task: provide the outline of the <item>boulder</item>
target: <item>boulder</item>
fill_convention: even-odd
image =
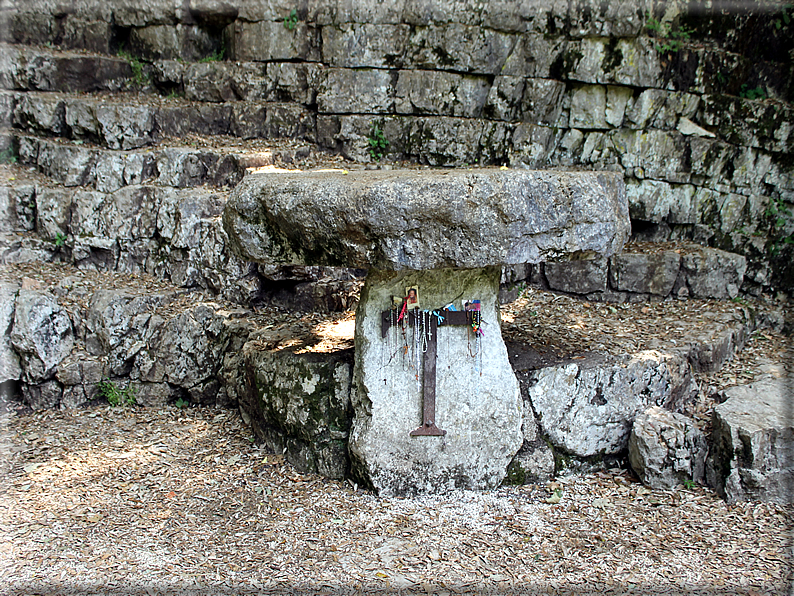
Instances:
[[[731,387],[721,392],[725,401],[714,408],[712,420],[712,450],[707,467],[708,481],[729,503],[747,500],[770,501],[787,504],[794,503],[794,415],[792,408],[790,379],[767,376],[747,385]]]
[[[495,170],[407,171],[313,172],[248,175],[234,190],[224,210],[224,224],[234,251],[243,258],[266,263],[334,265],[350,267],[370,267],[386,270],[449,268],[471,268],[562,259],[575,253],[608,255],[618,250],[629,236],[628,208],[620,175],[609,172],[576,172],[504,171]]]
[[[522,444],[522,401],[500,332],[497,299],[501,269],[493,268],[470,270],[442,270],[404,273],[371,271],[363,290],[356,318],[356,358],[353,405],[355,415],[350,440],[350,450],[354,476],[365,480],[383,495],[396,495],[441,492],[457,489],[484,489],[497,487],[505,476],[508,465]],[[391,327],[383,338],[380,313],[391,306],[391,296],[403,296],[408,286],[419,286],[421,308],[440,308],[454,301],[458,310],[462,310],[461,297],[481,300],[484,334],[478,341],[468,326],[438,327],[435,392],[435,425],[447,433],[442,436],[411,436],[423,423],[423,380],[428,371],[423,355],[422,330],[407,326],[404,336],[398,326]]]
[[[629,460],[632,468],[642,482],[652,488],[671,489],[687,481],[701,483],[705,480],[705,461],[708,449],[705,437],[692,420],[683,415],[668,411],[655,405],[636,416],[629,440]]]
[[[71,321],[67,313],[58,303],[53,295],[43,292],[21,289],[17,297],[13,326],[10,337],[12,346],[20,357],[24,381],[31,383],[38,383],[52,379],[60,362],[71,352],[75,339]],[[49,404],[52,400],[48,397],[45,401]],[[48,391],[48,395],[55,393]]]
[[[621,357],[598,357],[541,368],[530,373],[527,392],[542,433],[554,446],[567,454],[582,458],[616,454],[626,449],[633,421],[637,415],[653,405],[673,410],[679,408],[693,394],[694,386],[686,356],[678,354],[666,354],[654,351],[645,351]]]
[[[321,474],[328,477],[340,479],[345,477],[350,467],[347,446],[352,418],[352,411],[350,397],[353,355],[350,350],[327,354],[321,353],[296,354],[289,350],[264,350],[255,340],[245,345],[243,350],[248,382],[240,396],[240,407],[256,433],[276,453],[285,453],[286,459],[302,472]]]

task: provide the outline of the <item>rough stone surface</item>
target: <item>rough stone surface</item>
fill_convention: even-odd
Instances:
[[[693,382],[687,360],[683,356],[648,351],[603,362],[596,360],[556,365],[531,372],[527,391],[542,433],[557,448],[568,454],[580,457],[616,454],[626,449],[632,424],[637,415],[653,404],[673,410],[680,407],[693,393]]]
[[[607,259],[592,259],[590,260],[579,260],[555,263],[545,263],[544,268],[544,273],[550,288],[559,291],[585,294],[607,290],[607,281],[608,263]]]
[[[705,437],[692,420],[682,415],[653,406],[640,414],[635,418],[629,440],[629,460],[632,468],[642,482],[652,488],[671,489],[687,481],[701,483],[705,481],[705,462],[708,449]]]
[[[19,380],[22,372],[18,357],[12,346],[10,334],[14,320],[15,300],[19,289],[16,284],[2,283],[0,287],[0,330],[1,334],[0,339],[0,384],[7,382]]]
[[[240,407],[247,415],[255,432],[277,453],[285,453],[286,459],[302,472],[317,473],[333,478],[343,479],[349,471],[348,441],[353,413],[350,398],[353,352],[297,355],[287,350],[277,351],[262,350],[255,340],[244,347],[245,366],[249,377],[248,391],[241,396]]]
[[[498,486],[505,476],[508,465],[522,444],[522,404],[516,379],[509,363],[499,327],[497,297],[500,268],[482,270],[451,270],[396,273],[371,270],[364,287],[356,318],[356,357],[353,404],[355,415],[350,441],[353,472],[384,495],[438,492],[456,488],[483,489]],[[436,425],[447,432],[445,436],[410,436],[422,423],[422,392],[415,364],[416,354],[411,347],[407,355],[401,355],[402,335],[393,330],[391,336],[381,337],[380,312],[389,307],[392,295],[403,296],[407,287],[418,285],[421,309],[440,308],[454,300],[461,310],[461,299],[481,299],[485,334],[478,343],[468,327],[443,327],[438,330],[438,345],[436,391]]]
[[[624,253],[613,256],[610,260],[609,278],[611,287],[616,290],[640,293],[648,293],[660,296],[666,296],[670,294],[678,276],[681,262],[681,256],[672,250],[651,254]]]
[[[71,351],[74,344],[74,333],[69,316],[58,304],[55,298],[50,294],[33,290],[19,290],[16,301],[13,326],[10,337],[12,346],[20,356],[24,379],[30,383],[38,383],[52,378],[58,365]]]
[[[469,268],[565,258],[574,253],[598,253],[608,255],[618,250],[629,236],[628,210],[621,179],[612,173],[521,172],[517,171],[480,170],[476,171],[402,172],[371,171],[343,173],[264,174],[247,176],[233,192],[224,212],[224,224],[235,251],[244,258],[267,263],[335,265],[396,270],[452,267]]]
[[[773,501],[783,503],[794,503],[794,412],[792,408],[792,387],[790,379],[768,377],[747,385],[733,387],[724,391],[725,402],[714,407],[712,422],[712,452],[709,459],[708,482],[730,503],[747,500]]]
[[[683,256],[682,267],[686,285],[689,291],[689,295],[695,298],[732,299],[739,295],[739,291],[746,267],[746,257],[716,249],[705,247],[699,247]]]

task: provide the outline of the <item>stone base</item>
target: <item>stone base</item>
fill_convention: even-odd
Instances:
[[[402,273],[371,271],[365,283],[356,317],[356,353],[353,403],[355,415],[350,441],[350,451],[354,474],[382,495],[433,493],[456,489],[490,489],[501,484],[511,460],[522,444],[522,404],[517,381],[510,365],[500,329],[498,309],[499,268],[467,270],[440,270]],[[381,337],[381,312],[389,307],[392,296],[403,296],[409,286],[418,286],[420,307],[427,310],[439,309],[451,302],[461,311],[463,299],[481,299],[484,336],[478,342],[469,326],[451,326],[438,328],[436,371],[436,426],[447,433],[442,436],[410,436],[423,423],[422,352],[414,352],[414,327],[392,329],[388,337]]]

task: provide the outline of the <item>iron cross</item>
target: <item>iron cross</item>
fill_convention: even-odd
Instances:
[[[467,326],[471,324],[471,313],[464,311],[451,311],[444,309],[431,312],[428,323],[429,327],[426,350],[423,357],[423,424],[409,434],[413,436],[444,436],[447,432],[437,427],[435,420],[437,337],[438,326],[460,325]],[[382,311],[382,338],[386,337],[392,325],[394,316],[393,311]],[[407,311],[406,315],[409,325],[415,325],[420,324],[420,316],[427,316],[416,309]]]

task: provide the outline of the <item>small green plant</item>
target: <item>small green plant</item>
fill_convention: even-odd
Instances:
[[[791,23],[791,18],[788,12],[794,10],[794,5],[788,4],[784,5],[781,11],[781,17],[773,21],[774,25],[776,29],[781,30],[785,25],[786,27]]]
[[[214,53],[199,60],[199,63],[203,63],[218,62],[223,61],[225,54],[225,48],[221,48],[221,49],[214,52]]]
[[[65,246],[67,238],[66,235],[61,232],[58,232],[55,237],[54,242],[54,243],[57,248],[61,248]]]
[[[181,397],[174,402],[175,407],[179,408],[177,409],[182,409],[188,406],[189,402]]]
[[[388,145],[389,145],[389,141],[386,139],[383,131],[377,123],[373,123],[368,141],[370,146],[369,151],[371,156],[375,161],[379,161],[384,155]]]
[[[696,488],[697,487],[697,483],[690,479],[686,479],[683,481],[683,485],[686,490],[690,490],[690,491]]]
[[[142,61],[125,50],[119,50],[118,55],[121,58],[125,59],[130,65],[133,75],[133,80],[137,85],[142,86],[148,83],[148,77],[144,70],[144,65]]]
[[[14,151],[13,147],[10,146],[0,152],[0,164],[13,164],[17,163],[17,157]]]
[[[284,18],[284,27],[290,31],[294,30],[298,22],[297,10],[293,8],[288,16]]]
[[[767,99],[767,94],[764,88],[760,86],[753,89],[749,89],[746,83],[742,85],[740,92],[740,97],[752,100],[759,99]]]
[[[678,52],[683,46],[683,44],[689,40],[693,30],[681,25],[674,28],[670,24],[658,20],[650,16],[649,13],[645,26],[660,42],[654,45],[656,50],[662,53],[673,52]]]
[[[107,379],[100,382],[98,385],[100,395],[106,399],[111,407],[128,407],[135,406],[137,403],[134,391],[131,385],[121,388],[114,382]]]
[[[772,197],[769,204],[763,214],[770,220],[770,234],[774,239],[770,246],[770,254],[775,257],[785,245],[794,244],[794,233],[783,236],[785,230],[790,224],[794,216],[791,209],[778,197]]]

